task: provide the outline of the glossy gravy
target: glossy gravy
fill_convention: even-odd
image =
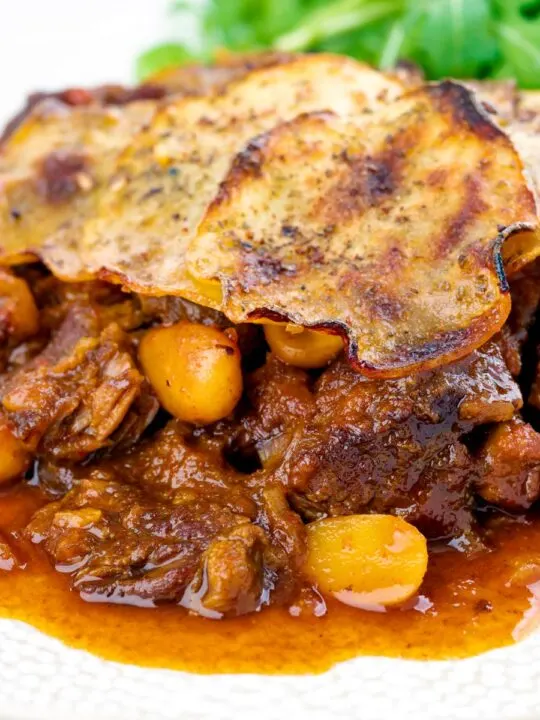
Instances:
[[[408,608],[379,613],[349,608],[336,602],[326,601],[326,615],[317,617],[300,603],[291,610],[273,608],[234,620],[214,621],[194,616],[177,607],[144,608],[84,602],[68,588],[68,578],[54,571],[42,551],[22,538],[20,531],[43,500],[37,489],[20,486],[0,495],[0,541],[8,539],[24,568],[0,569],[0,616],[22,620],[76,648],[84,649],[104,658],[126,663],[207,673],[239,672],[266,673],[320,673],[339,661],[366,654],[423,659],[461,658],[511,643],[534,629],[540,618],[540,517],[526,521],[499,519],[493,523],[490,539],[493,550],[469,558],[453,549],[441,549],[432,553],[422,592]],[[323,601],[316,610],[325,611]]]

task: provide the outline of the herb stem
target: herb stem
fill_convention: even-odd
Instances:
[[[399,8],[401,3],[394,0],[385,0],[375,3],[367,3],[363,0],[352,2],[348,0],[341,0],[311,13],[304,22],[292,31],[284,34],[274,41],[273,46],[276,50],[287,52],[300,51],[308,48],[320,39],[326,39],[388,17],[395,13]]]
[[[503,23],[500,23],[497,27],[497,31],[500,37],[521,51],[524,57],[528,57],[533,65],[539,66],[540,62],[540,48],[531,42],[518,30]]]
[[[399,58],[399,54],[405,38],[405,27],[403,21],[400,19],[394,22],[383,47],[379,59],[379,67],[384,70],[395,66]]]

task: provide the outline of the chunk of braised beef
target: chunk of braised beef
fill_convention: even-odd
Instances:
[[[124,482],[140,486],[161,499],[177,503],[200,496],[229,508],[231,512],[255,517],[257,513],[257,505],[243,487],[242,478],[227,464],[219,450],[212,451],[207,447],[199,448],[197,442],[192,440],[191,429],[177,421],[172,420],[154,436],[135,445],[130,451],[112,458],[109,462],[96,464],[98,468],[105,469],[117,474]]]
[[[247,411],[239,418],[238,431],[232,442],[235,448],[243,453],[256,452],[265,468],[269,468],[279,462],[298,427],[303,425],[315,411],[314,397],[310,387],[312,381],[306,371],[283,363],[272,354],[268,354],[264,365],[246,377],[245,390],[249,405]]]
[[[50,333],[58,330],[74,306],[93,309],[96,320],[102,329],[114,321],[124,330],[129,331],[137,328],[144,323],[145,318],[137,296],[123,292],[119,287],[104,282],[94,281],[75,283],[65,283],[48,274],[37,275],[32,283],[33,291],[40,309],[40,322],[43,331]],[[36,270],[30,269],[27,273],[31,277],[36,275]]]
[[[495,505],[513,510],[528,509],[540,496],[540,435],[527,423],[517,416],[508,421],[494,426],[479,454],[480,464],[480,475],[475,485],[476,492],[485,500]]]
[[[304,551],[304,525],[288,505],[282,488],[277,486],[251,490],[242,485],[240,476],[224,465],[223,460],[189,445],[187,431],[173,421],[164,430],[123,457],[88,465],[74,473],[58,468],[72,488],[61,500],[51,503],[36,514],[28,528],[30,538],[43,544],[58,569],[72,574],[73,586],[88,599],[113,599],[120,602],[178,602],[200,613],[240,614],[254,610],[264,603],[289,601],[298,582]]]
[[[268,545],[268,540],[261,528],[250,523],[237,526],[224,536],[213,541],[204,554],[203,563],[204,572],[193,589],[197,595],[202,607],[207,611],[216,612],[221,615],[229,613],[233,608],[238,616],[258,609],[262,603],[264,588],[264,574],[263,557]],[[192,606],[191,600],[186,603],[192,610],[197,610],[198,606]]]
[[[141,384],[139,390],[120,423],[117,429],[110,435],[108,446],[104,446],[106,450],[124,450],[130,448],[136,443],[156,417],[160,407],[159,402],[147,380],[144,378]]]
[[[57,499],[62,497],[84,478],[88,477],[88,472],[83,466],[67,462],[58,461],[52,458],[46,457],[35,461],[32,482],[38,485],[48,498],[53,499]]]
[[[306,534],[304,525],[299,515],[292,510],[288,502],[283,488],[277,485],[267,484],[258,498],[259,506],[259,513],[257,521],[264,529],[267,536],[270,540],[266,555],[266,563],[267,579],[272,589],[272,602],[287,602],[291,597],[291,590],[297,587],[303,576],[306,551]]]
[[[522,403],[520,391],[505,365],[499,347],[494,343],[489,343],[464,360],[441,369],[396,380],[378,381],[361,376],[342,361],[337,362],[322,374],[316,385],[315,399],[316,411],[295,434],[274,474],[288,491],[292,504],[308,519],[329,515],[370,512],[395,512],[417,525],[429,537],[456,536],[468,531],[472,523],[472,484],[476,477],[475,462],[460,438],[478,425],[509,420]]]
[[[37,513],[28,527],[28,532],[34,542],[42,542],[59,570],[72,571],[73,586],[82,594],[111,599],[126,600],[136,597],[143,600],[162,601],[180,601],[187,586],[194,578],[204,552],[215,537],[235,527],[249,522],[249,518],[235,514],[227,509],[198,497],[175,505],[156,500],[135,487],[112,481],[84,480],[61,500],[50,504]]]
[[[223,614],[251,612],[266,603],[282,604],[290,601],[301,580],[306,549],[306,540],[304,526],[299,516],[289,508],[282,487],[266,487],[258,499],[259,513],[256,524],[251,523],[237,526],[224,536],[213,541],[203,557],[204,575],[194,589],[199,591],[198,598],[205,609]],[[203,582],[204,592],[200,593]]]
[[[206,325],[214,325],[222,328],[229,327],[230,323],[221,312],[195,304],[180,297],[170,296],[155,297],[139,294],[138,299],[143,313],[147,322],[150,321],[168,325],[185,320]]]
[[[126,440],[120,429],[126,415],[132,432],[131,442],[137,441],[136,431],[141,431],[157,412],[158,404],[150,399],[150,391],[134,362],[132,342],[115,322],[101,330],[98,315],[91,307],[73,305],[59,329],[43,352],[22,368],[4,379],[0,393],[2,407],[19,439],[33,452],[58,458],[80,460],[95,450],[112,444],[114,433],[119,432],[121,440]]]
[[[504,359],[512,375],[516,377],[520,374],[523,363],[522,356],[524,347],[535,319],[540,299],[540,262],[536,261],[529,265],[515,278],[511,282],[512,309],[509,317],[499,334],[499,343],[502,349]]]

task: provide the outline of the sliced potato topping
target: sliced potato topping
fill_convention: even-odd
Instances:
[[[307,577],[323,592],[331,594],[344,603],[359,607],[389,606],[405,601],[417,592],[421,584],[427,568],[428,556],[426,539],[415,527],[400,518],[389,515],[350,515],[323,519],[307,525],[308,550],[306,564]]]
[[[40,107],[6,143],[0,175],[5,190],[0,199],[3,206],[1,262],[9,262],[26,253],[38,254],[57,275],[69,280],[98,275],[143,291],[189,295],[204,300],[205,296],[185,272],[184,252],[208,204],[212,201],[233,157],[250,139],[301,112],[329,108],[346,115],[370,108],[403,92],[404,82],[349,59],[330,55],[299,56],[281,65],[258,68],[228,86],[226,92],[204,97],[187,97],[170,100],[150,119],[155,103],[136,103],[114,110],[93,106],[86,108]],[[136,130],[148,122],[148,127],[137,134]],[[13,186],[12,172],[20,174]],[[20,158],[27,158],[20,169]]]
[[[341,334],[348,346],[349,360],[361,371],[371,376],[394,377],[448,362],[468,354],[500,329],[509,312],[510,302],[499,253],[503,239],[520,227],[535,227],[535,201],[524,180],[521,162],[510,141],[478,108],[470,91],[455,83],[447,82],[417,90],[351,121],[328,114],[303,115],[252,143],[235,161],[217,197],[209,209],[187,256],[191,273],[201,280],[220,279],[223,290],[222,309],[234,322],[278,320]]]
[[[532,189],[536,196],[538,205],[540,194],[540,91],[519,90],[513,80],[501,80],[499,81],[476,81],[468,83],[474,90],[495,121],[508,133],[523,161]],[[508,277],[515,275],[522,267],[536,259],[540,254],[540,235],[538,231],[517,233],[506,241],[502,249],[505,271]]]
[[[165,292],[183,295],[206,305],[207,297],[186,271],[185,252],[207,207],[214,198],[234,156],[255,136],[302,112],[329,107],[340,113],[350,114],[374,107],[387,97],[395,96],[403,89],[399,82],[347,58],[320,55],[300,57],[289,63],[255,70],[243,78],[230,84],[222,95],[179,99],[165,106],[156,115],[145,132],[140,133],[118,159],[114,174],[117,184],[111,191],[103,191],[95,220],[88,222],[78,245],[86,266],[96,272],[105,267],[107,278],[115,278],[142,292]]]
[[[12,264],[38,257],[43,258],[60,277],[77,279],[86,272],[74,242],[76,231],[95,210],[93,203],[98,185],[109,180],[112,172],[111,162],[116,157],[117,151],[130,142],[134,133],[148,121],[154,111],[154,103],[147,101],[135,102],[120,108],[108,108],[97,105],[70,107],[56,100],[45,100],[35,108],[1,148],[0,155],[0,264]]]
[[[341,338],[356,369],[373,376],[395,377],[457,359],[481,344],[502,326],[510,307],[499,249],[508,236],[505,255],[511,272],[539,254],[531,233],[510,237],[517,229],[530,230],[536,223],[534,199],[523,176],[521,163],[509,139],[474,102],[471,91],[450,82],[410,91],[419,79],[381,73],[348,58],[322,54],[271,59],[260,67],[231,63],[240,70],[209,86],[206,96],[136,102],[115,110],[94,105],[67,108],[54,102],[39,106],[7,141],[0,153],[0,263],[10,264],[38,256],[62,279],[103,278],[149,295],[174,294],[223,311],[234,321],[291,323]]]
[[[523,161],[537,199],[537,204],[540,208],[540,91],[520,91],[516,101],[514,120],[510,124],[507,129]],[[507,274],[511,276],[517,273],[520,269],[540,256],[540,231],[519,233],[508,239],[503,248],[503,257]]]

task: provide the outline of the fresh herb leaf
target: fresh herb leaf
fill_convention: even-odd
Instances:
[[[490,7],[488,0],[438,0],[432,3],[428,0],[421,0],[421,2],[411,2],[407,15],[415,16],[410,28],[414,35],[410,40],[407,48],[409,56],[424,68],[429,78],[438,78],[446,76],[461,77],[482,77],[488,74],[495,65],[499,57],[497,37],[492,26]]]
[[[511,73],[522,87],[535,88],[539,86],[540,82],[540,20],[529,22],[515,19],[511,22],[502,21],[498,24],[497,29],[499,35],[501,48],[507,67],[511,68]]]
[[[180,65],[190,60],[193,60],[193,54],[183,45],[176,43],[169,42],[156,46],[139,56],[137,60],[136,72],[138,78],[143,79],[166,68]]]
[[[346,54],[376,66],[380,65],[382,51],[394,25],[397,21],[398,13],[387,18],[369,24],[364,27],[350,31],[341,35],[326,39],[317,44],[313,49],[336,53]]]
[[[530,0],[532,1],[523,3],[520,7],[520,12],[524,19],[533,20],[540,18],[540,0]]]
[[[540,16],[540,0],[494,0],[494,12],[497,19],[496,26],[504,69],[498,69],[499,76],[504,72],[507,77],[514,77],[521,86],[532,88],[540,86]]]
[[[394,21],[391,27],[387,33],[383,43],[379,54],[378,65],[383,69],[388,69],[394,67],[400,58],[402,53],[402,49],[406,41],[408,25],[404,19],[401,18]]]
[[[308,49],[323,38],[327,39],[354,29],[360,28],[373,22],[394,14],[400,3],[395,0],[380,0],[376,2],[365,2],[365,0],[337,0],[313,11],[293,30],[287,34],[277,38],[272,45],[277,49],[287,51],[299,51]]]
[[[198,20],[199,34],[192,40],[195,51],[176,43],[166,43],[146,53],[139,59],[138,72],[140,78],[165,67],[195,59],[212,60],[217,50],[227,48],[233,51],[246,52],[270,48],[287,51],[314,51],[323,50],[346,54],[385,68],[391,67],[400,59],[411,60],[421,65],[429,78],[514,76],[523,87],[540,87],[540,0],[205,0],[174,0],[170,10],[177,13],[191,12]]]

